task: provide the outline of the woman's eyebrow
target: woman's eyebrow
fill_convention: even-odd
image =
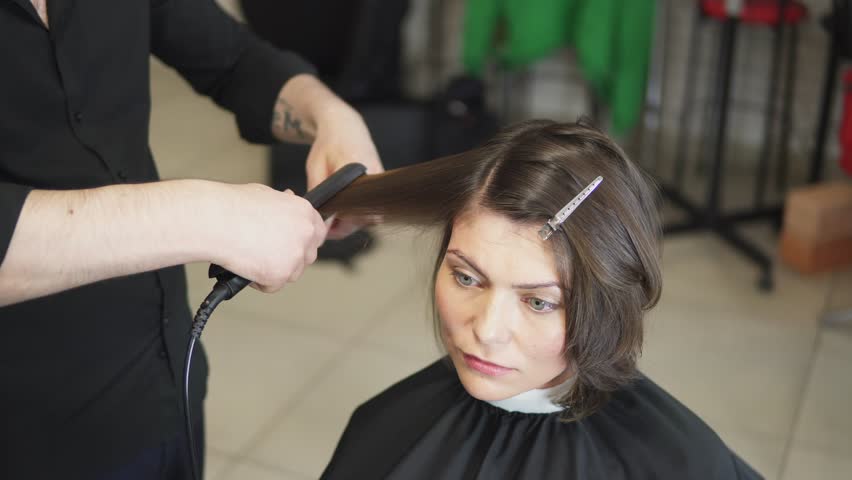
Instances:
[[[531,290],[535,289],[542,288],[556,287],[561,289],[560,283],[556,282],[544,282],[542,283],[520,284],[516,284],[512,285],[513,288],[518,289]]]
[[[462,254],[459,250],[455,249],[451,249],[446,252],[454,255],[464,262],[468,264],[479,276],[483,277],[483,279],[487,279],[487,275],[484,274],[483,270],[478,267],[473,261]]]
[[[458,250],[456,249],[450,249],[446,252],[454,255],[464,262],[480,276],[484,279],[488,278],[480,267],[478,267],[474,261],[467,257]],[[552,281],[550,282],[515,284],[511,286],[516,289],[531,290],[541,288],[557,287],[561,289],[559,282]]]

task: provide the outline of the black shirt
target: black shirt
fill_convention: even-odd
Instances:
[[[76,189],[159,180],[148,143],[150,103],[149,53],[176,69],[199,92],[234,113],[241,135],[251,142],[273,142],[270,126],[275,99],[287,78],[312,69],[295,55],[280,51],[252,36],[209,0],[48,0],[49,29],[42,23],[29,0],[0,0],[0,262],[4,257],[24,201],[31,189]],[[85,478],[133,459],[139,451],[173,437],[182,428],[181,375],[191,318],[182,266],[97,283],[0,309],[0,478]],[[206,389],[207,365],[202,350],[196,350],[191,394],[197,419]]]

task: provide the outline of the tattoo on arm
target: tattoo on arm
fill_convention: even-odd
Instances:
[[[291,130],[295,131],[299,139],[303,139],[308,138],[302,128],[302,121],[296,115],[291,105],[283,99],[279,98],[276,103],[273,116],[273,127],[283,134],[289,134]]]

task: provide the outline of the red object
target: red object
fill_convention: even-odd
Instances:
[[[841,149],[840,160],[840,165],[847,175],[852,176],[852,69],[847,69],[843,76],[844,95],[843,96],[843,111],[841,125],[839,131],[839,137]]]
[[[773,25],[778,24],[781,0],[744,0],[744,4],[737,19],[743,22]],[[789,24],[802,22],[807,16],[807,7],[798,1],[788,0],[784,15],[785,22]],[[700,4],[703,14],[718,19],[724,19],[728,18],[725,6],[726,0],[700,0]]]

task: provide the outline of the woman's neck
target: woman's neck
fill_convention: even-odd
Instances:
[[[548,388],[536,389],[527,391],[506,399],[494,401],[488,401],[488,403],[499,408],[510,412],[531,413],[553,413],[561,411],[565,408],[555,403],[567,393],[573,383],[573,376],[559,384]]]

